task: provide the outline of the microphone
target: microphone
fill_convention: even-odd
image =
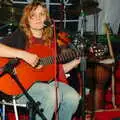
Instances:
[[[9,60],[7,64],[6,64],[2,67],[0,69],[0,76],[6,73],[11,73],[16,65],[18,65],[19,61],[20,60],[16,58],[14,59]]]
[[[44,23],[44,27],[48,27],[53,25],[53,24],[52,20],[45,20]]]

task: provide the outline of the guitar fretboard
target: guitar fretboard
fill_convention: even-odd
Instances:
[[[74,59],[75,58],[80,56],[80,51],[72,50],[70,49],[65,52],[57,56],[56,57],[56,62],[58,63],[62,63],[67,62]],[[53,56],[47,56],[49,57],[40,58],[39,63],[39,64],[44,65],[53,64],[55,60],[55,57]]]

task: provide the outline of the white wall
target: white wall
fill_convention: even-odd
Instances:
[[[103,25],[106,21],[106,23],[110,23],[110,25],[114,34],[117,34],[120,22],[120,0],[98,0],[99,4],[99,8],[103,9],[102,10],[99,14],[99,22],[98,26],[99,30],[99,33],[104,33],[104,30]]]

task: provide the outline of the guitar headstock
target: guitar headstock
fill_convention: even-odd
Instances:
[[[90,47],[90,51],[89,49],[91,55],[96,58],[99,59],[101,59],[105,57],[108,52],[108,48],[107,45],[104,45],[100,43],[94,43],[96,44],[92,44]]]
[[[112,34],[112,31],[110,25],[108,23],[104,23],[104,28],[105,34]]]

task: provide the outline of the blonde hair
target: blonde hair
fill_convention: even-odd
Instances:
[[[27,43],[28,45],[31,44],[30,38],[32,37],[32,32],[31,32],[28,20],[28,16],[29,18],[30,16],[31,11],[36,9],[38,6],[42,6],[45,10],[47,20],[51,21],[50,20],[49,14],[44,2],[34,2],[30,4],[29,4],[24,8],[22,17],[21,18],[19,25],[21,30],[24,31],[28,39],[27,38]],[[52,41],[53,35],[53,28],[50,26],[43,29],[43,35],[42,39],[44,40],[44,44],[46,45],[50,45]]]

